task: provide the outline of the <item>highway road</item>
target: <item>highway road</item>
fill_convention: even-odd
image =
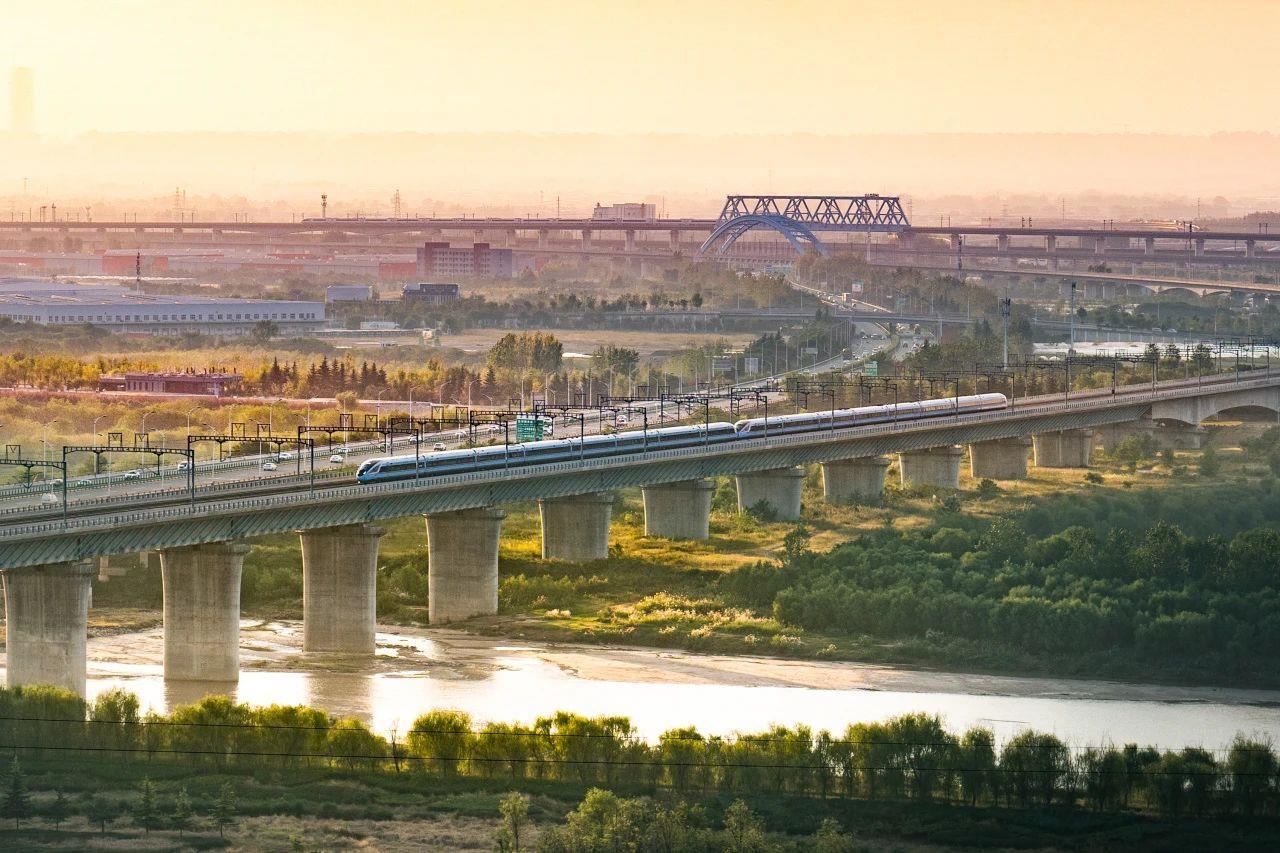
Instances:
[[[301,488],[311,481],[308,455],[288,448],[289,458],[280,458],[273,452],[231,457],[224,461],[198,460],[196,467],[196,486],[198,494],[227,492],[242,496],[253,492],[232,487],[270,491]],[[170,501],[175,490],[189,493],[187,472],[174,464],[164,465],[157,477],[153,456],[148,469],[146,454],[139,454],[139,467],[99,475],[71,476],[68,491],[68,511],[79,506],[90,506],[127,497],[143,498],[161,496]],[[647,416],[650,429],[681,419],[689,420],[690,412],[672,413],[672,402],[647,401],[634,404],[631,412],[584,410],[584,422],[580,427],[576,419],[553,419],[554,437],[600,434],[601,430],[642,428]],[[316,481],[328,483],[337,478],[352,478],[361,461],[387,456],[384,443],[364,439],[315,448]],[[20,485],[0,486],[0,518],[31,514],[55,516],[62,512],[60,501],[62,490],[60,481],[36,481],[29,489]],[[423,454],[437,448],[452,449],[463,446],[468,437],[465,429],[424,435],[418,446]],[[850,364],[850,358],[843,355],[793,371],[791,376],[819,373]],[[500,426],[483,424],[476,427],[477,441],[501,444],[505,435]],[[878,341],[859,341],[851,358],[857,361],[876,352]],[[396,436],[394,453],[411,455],[415,444],[411,437]],[[779,376],[728,386],[739,391],[769,384]],[[407,401],[381,401],[386,410],[408,409]],[[769,393],[770,403],[783,397],[781,393]],[[275,471],[262,469],[267,462],[276,465]],[[727,401],[727,389],[722,389],[720,399]],[[335,453],[343,458],[339,463],[331,460]]]

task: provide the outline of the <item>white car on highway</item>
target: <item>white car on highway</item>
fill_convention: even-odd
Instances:
[[[334,453],[329,458],[329,462],[333,464],[341,464],[345,461],[345,457],[341,454]]]
[[[267,461],[262,464],[261,469],[266,472],[273,472],[278,470],[278,466],[275,462]]]

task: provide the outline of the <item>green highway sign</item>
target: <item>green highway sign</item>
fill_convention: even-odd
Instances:
[[[517,442],[535,441],[540,440],[544,437],[544,422],[542,418],[534,417],[516,417],[516,438]]]
[[[865,363],[863,372],[865,376],[878,377],[878,361],[871,360]]]

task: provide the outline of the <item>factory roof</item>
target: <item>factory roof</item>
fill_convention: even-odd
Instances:
[[[0,305],[63,306],[113,306],[258,304],[266,305],[280,302],[320,304],[317,300],[270,300],[223,297],[154,294],[142,293],[122,284],[115,283],[101,284],[57,279],[0,278]]]

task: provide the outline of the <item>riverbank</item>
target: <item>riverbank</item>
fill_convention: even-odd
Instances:
[[[849,723],[872,722],[911,712],[938,713],[953,727],[984,726],[1004,740],[1027,728],[1049,731],[1078,746],[1137,741],[1166,748],[1227,746],[1237,734],[1280,740],[1280,691],[1190,687],[917,670],[864,664],[537,641],[515,634],[497,638],[454,629],[382,627],[375,658],[303,654],[300,622],[243,620],[241,636],[241,677],[238,684],[166,683],[162,675],[163,634],[160,626],[94,635],[89,641],[89,696],[117,686],[138,695],[145,707],[163,710],[195,702],[209,692],[223,692],[254,705],[303,703],[365,720],[378,732],[404,731],[419,714],[435,708],[457,708],[479,721],[532,721],[561,710],[587,715],[627,715],[645,738],[654,738],[670,728],[694,724],[707,735],[762,730],[775,723],[841,732]]]

